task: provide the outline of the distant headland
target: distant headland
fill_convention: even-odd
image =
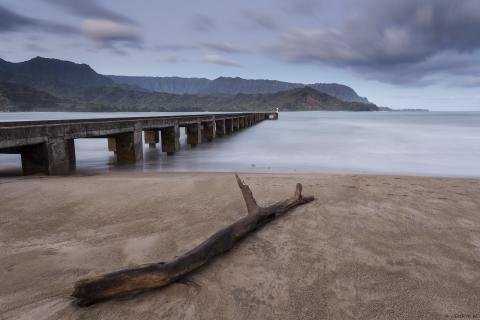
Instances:
[[[384,111],[401,112],[427,112],[431,111],[429,109],[419,108],[410,108],[398,109],[394,109],[387,107],[378,107],[379,109],[379,111]]]

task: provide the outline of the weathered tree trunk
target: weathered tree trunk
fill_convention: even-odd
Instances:
[[[247,207],[248,214],[236,222],[218,231],[201,244],[170,262],[163,262],[141,266],[133,269],[128,269],[78,281],[71,296],[76,297],[78,306],[88,306],[97,302],[117,297],[121,297],[147,290],[165,286],[177,280],[188,273],[211,261],[216,256],[229,250],[244,236],[297,206],[310,202],[315,198],[302,196],[302,185],[298,183],[294,195],[290,198],[268,207],[259,207],[256,202],[248,185],[244,184],[236,174],[237,180]]]

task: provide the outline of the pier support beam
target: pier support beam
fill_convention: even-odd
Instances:
[[[67,140],[62,137],[56,137],[52,138],[49,138],[46,144],[47,145],[48,161],[48,175],[65,175],[70,173],[70,165],[71,161],[70,152],[70,144]]]
[[[159,143],[159,134],[158,130],[146,130],[148,131],[144,131],[144,136],[145,144],[149,144],[150,149],[151,148],[155,148],[157,143]]]
[[[225,119],[225,130],[226,134],[231,134],[234,130],[233,123],[233,119]]]
[[[202,135],[201,124],[200,122],[198,123],[190,124],[186,125],[187,143],[188,144],[192,146],[194,146],[201,143],[202,139]]]
[[[22,171],[24,175],[39,173],[44,173],[50,175],[65,175],[70,173],[70,169],[74,167],[75,161],[74,147],[73,140],[67,140],[62,137],[53,137],[48,139],[45,143],[27,146],[21,148]]]
[[[172,155],[177,151],[179,150],[179,146],[180,130],[178,126],[174,126],[172,127],[162,128],[161,131],[161,139],[162,151],[167,153],[167,155]]]
[[[239,117],[239,129],[241,129],[245,128],[245,117],[241,117],[240,119]]]
[[[69,158],[70,170],[71,170],[75,169],[76,165],[75,145],[74,139],[71,139],[67,140],[67,149]]]
[[[216,129],[216,135],[221,136],[225,136],[227,132],[226,131],[226,120],[222,119],[224,120],[217,120],[215,121]]]
[[[139,161],[143,159],[142,136],[142,130],[136,130],[132,132],[122,133],[115,136],[115,144],[117,159],[117,163],[133,163]]]
[[[115,137],[108,137],[108,151],[113,152],[116,156],[116,141]]]
[[[212,142],[215,137],[216,131],[216,126],[215,121],[207,121],[209,122],[204,122],[202,123],[203,127],[203,139],[208,142]]]
[[[234,131],[238,131],[240,128],[240,119],[238,118],[234,118],[233,120],[232,118],[233,124],[233,129]]]

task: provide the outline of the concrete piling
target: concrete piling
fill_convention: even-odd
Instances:
[[[48,175],[64,175],[70,173],[70,162],[69,147],[66,139],[62,137],[49,137],[46,143],[48,167]]]
[[[150,148],[155,148],[157,143],[159,143],[159,134],[158,130],[147,130],[145,131],[144,132],[144,136],[145,144],[148,144]]]
[[[224,136],[227,134],[226,127],[226,120],[224,119],[220,120],[216,120],[215,122],[216,130],[216,135],[219,136]]]
[[[125,163],[133,163],[143,159],[142,135],[142,131],[134,131],[132,132],[122,133],[115,136],[116,153],[117,157],[117,162],[122,164]]]
[[[239,129],[241,129],[245,128],[245,117],[240,117],[239,120]]]
[[[178,126],[174,126],[172,127],[162,128],[161,131],[161,139],[162,151],[167,153],[167,155],[172,155],[179,150],[180,143],[179,142],[180,134],[180,130]]]
[[[116,153],[116,141],[115,137],[108,137],[108,151],[113,152],[114,152],[115,155]]]
[[[75,153],[73,140],[67,140],[62,137],[49,137],[46,142],[38,144],[24,146],[20,148],[21,159],[22,163],[22,170],[24,175],[39,173],[44,173],[50,175],[63,175],[67,174],[74,168],[75,160]]]
[[[233,120],[232,118],[233,124],[233,131],[238,131],[240,128],[240,119],[238,118],[234,118]]]
[[[234,130],[233,123],[233,119],[225,119],[225,130],[226,134],[231,134]]]
[[[74,139],[71,139],[67,140],[67,148],[69,159],[70,168],[71,170],[75,168],[76,166],[76,159],[75,148],[75,144]]]
[[[214,137],[215,139],[216,131],[216,125],[215,121],[207,121],[209,122],[204,122],[202,123],[203,127],[203,140],[209,142],[213,141]]]
[[[186,125],[187,143],[188,144],[192,146],[194,146],[201,143],[202,141],[202,129],[200,121],[199,123],[195,123]]]

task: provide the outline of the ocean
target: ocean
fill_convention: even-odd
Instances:
[[[151,149],[144,147],[144,161],[133,165],[116,165],[113,153],[108,152],[106,139],[76,139],[77,172],[83,173],[119,170],[129,170],[174,172],[183,171],[283,173],[356,173],[437,176],[480,177],[480,112],[280,112],[278,121],[265,121],[228,136],[192,148],[186,145],[184,133],[181,129],[181,150],[173,156],[166,156],[159,148]],[[169,115],[173,113],[110,113],[33,112],[29,113],[0,113],[0,121],[89,118],[105,117]],[[20,156],[0,154],[0,175],[21,174]]]

